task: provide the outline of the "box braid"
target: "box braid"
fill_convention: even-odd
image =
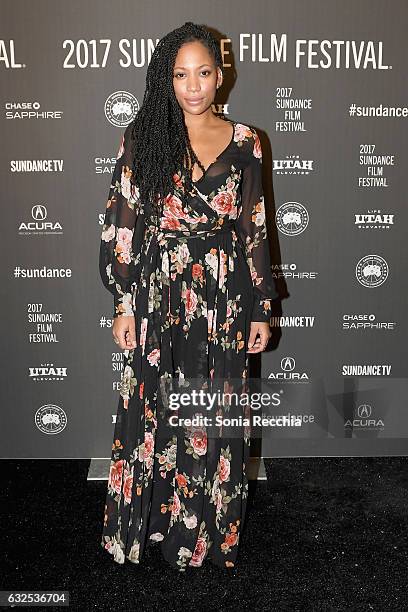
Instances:
[[[217,67],[223,68],[219,44],[211,32],[203,26],[187,21],[184,25],[170,32],[159,41],[153,53],[147,69],[146,86],[143,101],[132,126],[133,149],[133,162],[131,182],[139,188],[141,201],[150,201],[156,213],[160,216],[163,199],[170,193],[174,192],[173,176],[177,171],[181,171],[185,186],[181,199],[186,203],[186,194],[193,189],[192,178],[192,167],[196,162],[204,174],[205,169],[194,153],[189,138],[183,111],[176,98],[173,86],[173,74],[175,61],[179,48],[186,42],[199,41],[205,45],[213,56]],[[190,168],[185,167],[187,158],[191,160]]]

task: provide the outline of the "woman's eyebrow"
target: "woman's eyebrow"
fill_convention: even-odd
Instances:
[[[181,66],[175,66],[175,69],[182,68],[182,69],[186,69],[185,67]],[[202,65],[197,68],[201,68],[205,66],[211,66],[208,64],[204,64]]]

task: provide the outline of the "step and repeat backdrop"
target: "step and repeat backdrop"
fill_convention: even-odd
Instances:
[[[280,406],[287,425],[268,429],[258,453],[262,457],[408,454],[407,315],[407,150],[406,29],[408,6],[403,1],[360,0],[352,4],[325,0],[298,0],[199,2],[180,0],[67,2],[3,0],[0,9],[1,134],[0,163],[3,224],[2,306],[3,342],[1,432],[3,457],[16,458],[109,458],[124,357],[112,340],[112,298],[100,281],[98,267],[99,243],[110,182],[122,134],[138,112],[143,98],[147,65],[160,37],[189,20],[212,27],[220,39],[224,65],[224,84],[217,94],[213,111],[259,129],[264,152],[264,183],[273,270],[282,300],[272,317],[273,337],[267,352],[252,359],[251,372],[282,390],[288,400]]]

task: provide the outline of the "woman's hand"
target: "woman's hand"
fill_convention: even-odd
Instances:
[[[137,346],[136,342],[135,325],[135,317],[122,315],[118,317],[114,318],[113,329],[112,331],[115,343],[119,345],[122,350],[131,350]]]
[[[265,349],[270,338],[272,334],[270,328],[270,324],[267,322],[251,322],[250,330],[250,334],[248,344],[248,348],[247,353],[257,353],[261,352]],[[259,336],[257,339],[257,334]]]

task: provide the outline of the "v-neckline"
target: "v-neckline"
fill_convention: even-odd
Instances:
[[[230,147],[233,141],[234,141],[235,133],[235,122],[229,119],[225,121],[228,121],[232,126],[232,134],[231,138],[229,142],[226,146],[218,155],[208,166],[201,177],[195,181],[192,181],[193,185],[195,185],[202,181],[206,176],[209,170],[226,152]]]

